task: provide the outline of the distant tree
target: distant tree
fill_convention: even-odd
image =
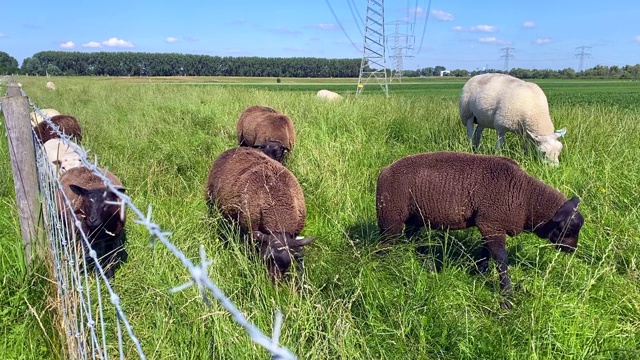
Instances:
[[[7,53],[5,52],[0,51],[0,74],[9,74],[18,73],[19,71],[18,65],[18,61]]]
[[[53,76],[57,76],[62,75],[62,72],[59,67],[53,64],[49,64],[46,71],[49,75]]]

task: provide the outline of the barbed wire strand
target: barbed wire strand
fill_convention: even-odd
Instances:
[[[206,258],[204,246],[200,245],[200,264],[196,265],[187,258],[185,254],[169,241],[168,237],[171,233],[162,231],[159,225],[151,221],[152,208],[150,204],[146,215],[135,206],[128,195],[121,192],[106,176],[106,171],[98,167],[97,155],[93,163],[88,160],[87,155],[90,150],[86,150],[72,141],[70,137],[60,132],[59,128],[29,99],[29,103],[33,110],[43,118],[60,137],[61,141],[79,154],[81,163],[86,167],[96,176],[102,180],[106,188],[121,200],[112,204],[121,206],[121,215],[127,206],[136,216],[135,223],[145,226],[152,237],[152,245],[156,238],[180,260],[190,273],[192,280],[186,283],[170,289],[171,293],[181,291],[195,285],[201,294],[206,305],[210,305],[207,295],[207,289],[232,316],[237,323],[243,327],[252,340],[270,352],[273,358],[280,359],[296,359],[295,355],[286,348],[278,345],[278,340],[267,337],[240,312],[229,298],[208,277],[207,268],[212,262]],[[141,359],[146,359],[140,343],[134,334],[133,330],[122,309],[119,296],[114,292],[98,260],[96,252],[92,248],[87,236],[81,229],[80,222],[74,214],[71,212],[73,222],[80,231],[78,231],[95,264],[96,276],[101,278],[109,295],[109,299],[116,309],[116,321],[119,328],[121,320]],[[95,323],[86,308],[81,307],[81,311],[87,314],[89,326],[93,331]],[[67,206],[71,203],[62,190],[62,185],[56,181],[58,190]],[[274,334],[280,334],[281,321],[277,321],[274,325]],[[92,332],[92,344],[97,347],[101,347],[97,338]],[[276,319],[282,316],[279,310],[276,310]],[[21,89],[22,95],[26,96],[25,91]],[[83,253],[85,246],[80,246]],[[101,302],[100,296],[97,302]],[[122,341],[120,335],[118,341]],[[85,325],[82,321],[81,327]]]

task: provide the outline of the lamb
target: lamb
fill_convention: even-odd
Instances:
[[[70,169],[59,177],[62,188],[62,192],[58,189],[57,196],[59,216],[69,224],[73,223],[70,213],[75,213],[80,223],[80,228],[76,228],[76,237],[85,250],[85,265],[88,270],[95,266],[93,259],[89,257],[85,241],[80,234],[80,230],[86,235],[91,247],[95,251],[100,264],[104,270],[107,278],[112,278],[115,272],[122,262],[126,261],[127,253],[123,246],[126,240],[125,227],[125,214],[120,205],[115,205],[119,200],[118,195],[107,188],[103,181],[88,168],[83,166]],[[103,170],[102,172],[113,184],[119,192],[125,193],[125,189],[119,179],[110,172]],[[71,203],[71,209],[64,200],[63,193]]]
[[[293,124],[289,117],[270,107],[255,105],[247,108],[242,112],[237,123],[236,132],[239,146],[244,146],[258,148],[274,160],[283,163],[288,153],[293,150],[295,139],[295,132]]]
[[[505,247],[506,235],[515,236],[523,232],[532,232],[539,237],[548,239],[562,251],[572,252],[577,248],[578,236],[585,219],[577,209],[580,200],[575,196],[568,200],[562,193],[525,172],[514,160],[504,157],[452,152],[433,152],[413,155],[400,159],[382,170],[378,179],[376,197],[378,227],[382,235],[381,242],[401,234],[404,226],[407,235],[411,236],[425,226],[435,229],[459,230],[477,226],[483,238],[483,246],[478,266],[481,273],[488,269],[489,254],[496,261],[500,276],[500,288],[507,294],[511,294],[511,284],[507,269],[508,261]],[[503,306],[510,307],[508,300]]]
[[[338,100],[342,98],[342,96],[337,93],[333,92],[332,91],[323,89],[318,91],[316,96],[320,99],[329,100]]]
[[[45,86],[46,86],[47,89],[52,90],[56,90],[56,86],[53,82],[49,81],[50,82],[47,82]]]
[[[554,166],[559,164],[558,158],[563,146],[557,139],[567,133],[565,128],[554,132],[554,126],[550,117],[547,99],[544,93],[539,86],[533,83],[527,82],[505,74],[493,73],[478,75],[470,78],[463,87],[459,102],[459,110],[462,123],[467,127],[467,138],[472,139],[474,148],[478,148],[484,127],[496,129],[498,137],[496,150],[504,144],[506,131],[513,132],[521,136],[528,134],[543,154],[547,162]],[[474,124],[478,125],[474,132]]]
[[[239,226],[242,237],[251,235],[261,257],[266,263],[269,275],[274,279],[281,279],[287,272],[293,260],[295,260],[299,270],[302,271],[302,248],[313,242],[315,238],[298,237],[304,226],[306,218],[306,207],[302,190],[295,176],[280,163],[270,158],[259,150],[246,147],[236,147],[224,152],[216,158],[209,173],[206,188],[206,200],[211,212],[217,211],[228,221]]]
[[[34,111],[30,113],[31,124],[35,127],[38,124],[44,121],[44,117],[39,113]],[[39,111],[47,117],[50,118],[56,115],[60,115],[60,112],[54,109],[42,109]]]
[[[61,175],[65,172],[72,168],[78,167],[82,165],[81,159],[81,155],[70,146],[58,138],[51,139],[44,143],[44,148],[47,156],[54,168],[54,170],[57,175]]]
[[[59,131],[76,139],[78,143],[82,140],[82,133],[81,128],[76,118],[70,115],[55,115],[49,119],[53,124],[57,125]],[[53,129],[53,128],[46,120],[37,125],[34,129],[36,136],[43,144],[51,139],[60,137]]]

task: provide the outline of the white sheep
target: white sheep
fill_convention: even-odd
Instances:
[[[56,85],[52,82],[50,81],[46,83],[46,88],[52,90],[56,90]]]
[[[525,136],[525,132],[530,136],[549,163],[555,166],[559,164],[558,158],[563,146],[558,139],[566,133],[566,128],[554,132],[554,126],[550,117],[547,99],[541,88],[536,84],[524,81],[505,74],[493,73],[474,76],[467,81],[463,88],[459,101],[459,106],[461,121],[467,128],[467,135],[469,139],[473,139],[473,147],[478,148],[484,127],[496,129],[498,137],[496,148],[498,149],[504,144],[506,131],[513,132],[521,136]]]
[[[43,121],[45,121],[44,120],[43,116],[39,113],[34,111],[30,113],[31,125],[33,126],[37,126],[37,124]],[[60,115],[60,112],[54,109],[40,109],[40,112],[50,118],[56,115]]]
[[[81,155],[67,144],[63,143],[61,139],[55,138],[45,142],[44,146],[47,157],[52,164],[54,168],[56,175],[61,175],[72,168],[78,167],[82,165],[81,159]]]
[[[342,98],[342,96],[337,93],[333,92],[329,90],[323,90],[325,89],[318,91],[317,96],[319,99],[330,100],[338,100]]]

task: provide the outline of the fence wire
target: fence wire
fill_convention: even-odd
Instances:
[[[131,341],[140,359],[146,359],[141,342],[134,334],[134,330],[123,309],[120,298],[114,291],[87,236],[82,229],[80,221],[72,211],[66,213],[72,217],[61,216],[56,197],[60,194],[67,208],[72,209],[71,203],[64,193],[55,170],[48,158],[43,145],[33,132],[33,136],[36,152],[36,159],[42,202],[44,222],[50,253],[53,275],[57,289],[57,303],[60,308],[62,330],[66,338],[70,357],[76,359],[108,359],[110,354],[117,353],[120,359],[124,359],[124,342]],[[70,137],[60,132],[56,124],[27,97],[32,111],[40,115],[58,135],[63,143],[78,153],[82,164],[103,181],[106,188],[118,196],[119,202],[113,203],[121,207],[120,215],[124,216],[127,208],[135,216],[134,223],[144,226],[152,237],[152,242],[159,241],[177,257],[191,275],[191,281],[170,289],[171,294],[196,285],[207,307],[211,305],[209,293],[229,312],[237,323],[243,327],[253,341],[269,351],[273,359],[296,359],[295,355],[286,348],[278,345],[282,318],[280,311],[276,311],[271,339],[267,336],[244,316],[208,276],[208,267],[212,262],[207,259],[204,247],[200,246],[200,264],[195,264],[169,240],[170,233],[162,230],[159,225],[152,221],[152,208],[149,204],[146,214],[138,209],[127,194],[122,193],[105,175],[107,171],[99,168],[97,155],[92,162],[87,157],[88,151],[72,141]],[[85,261],[89,256],[95,265],[95,271],[86,271]],[[104,300],[105,295],[115,311],[115,319],[111,315],[108,304]],[[128,340],[123,339],[123,326],[128,336]],[[22,96],[27,96],[25,92],[21,87]],[[113,343],[115,335],[118,345]]]

